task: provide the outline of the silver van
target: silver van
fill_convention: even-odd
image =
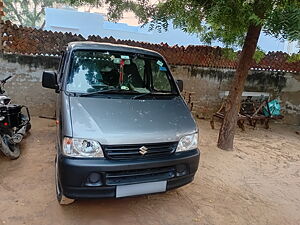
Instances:
[[[141,48],[113,44],[90,42],[71,42],[61,58],[58,72],[43,72],[42,87],[55,89],[57,96],[57,136],[56,147],[57,153],[55,161],[56,175],[56,188],[57,198],[60,204],[69,204],[75,199],[90,198],[122,197],[163,192],[190,183],[193,179],[198,167],[200,154],[198,147],[198,128],[186,104],[180,94],[183,87],[183,82],[174,80],[166,62],[159,53]]]

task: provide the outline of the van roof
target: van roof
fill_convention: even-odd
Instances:
[[[118,44],[106,43],[97,42],[89,41],[79,41],[75,42],[70,42],[68,45],[68,50],[97,50],[112,51],[116,51],[132,53],[143,54],[155,56],[162,57],[159,53],[151,50],[145,49],[144,48],[131,46]]]

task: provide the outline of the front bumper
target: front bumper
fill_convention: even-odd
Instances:
[[[89,159],[71,158],[60,155],[58,157],[58,179],[62,192],[65,196],[73,199],[88,198],[99,198],[116,197],[116,186],[121,185],[133,184],[149,182],[163,181],[167,180],[167,190],[180,187],[191,182],[198,168],[200,153],[198,149],[185,152],[176,153],[167,158],[161,159],[126,160]],[[96,174],[100,175],[99,182],[91,183],[90,178],[91,174]]]

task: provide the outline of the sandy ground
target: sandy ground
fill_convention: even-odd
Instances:
[[[22,143],[22,156],[17,161],[10,161],[0,155],[0,224],[30,224],[45,225],[62,224],[66,225],[119,224],[167,225],[198,224],[209,225],[230,224],[247,225],[245,224],[300,225],[300,136],[295,133],[297,127],[289,127],[276,124],[272,124],[270,130],[259,128],[255,130],[247,128],[246,132],[238,132],[235,144],[235,151],[228,152],[219,150],[215,147],[217,138],[217,130],[211,130],[207,121],[199,121],[199,126],[201,130],[201,142],[200,146],[202,150],[201,163],[196,177],[193,183],[182,188],[161,194],[120,199],[92,200],[82,200],[64,208],[57,204],[55,196],[54,175],[54,146],[55,132],[54,121],[35,118],[33,122],[33,129],[30,136]]]

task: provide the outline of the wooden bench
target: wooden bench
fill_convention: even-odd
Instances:
[[[244,132],[245,128],[244,124],[246,120],[250,124],[254,129],[259,121],[267,130],[269,127],[269,121],[272,120],[282,119],[284,116],[265,116],[263,113],[263,108],[269,104],[266,104],[270,101],[270,97],[269,93],[261,92],[242,92],[242,100],[240,108],[240,112],[238,113],[238,117],[237,124]],[[226,91],[220,93],[220,97],[223,98],[223,102],[219,110],[215,113],[213,115],[210,122],[212,129],[216,128],[214,127],[215,118],[224,119],[225,105],[225,100],[228,96],[230,92]],[[270,110],[269,113],[271,115]]]
[[[213,129],[215,128],[214,124],[215,122],[215,118],[217,118],[223,121],[224,117],[225,107],[225,102],[224,100],[219,110],[215,113],[213,115],[210,122],[211,128]],[[238,117],[237,124],[239,127],[240,128],[244,131],[245,130],[244,123],[247,119],[247,117],[243,115],[242,116],[239,112]]]

